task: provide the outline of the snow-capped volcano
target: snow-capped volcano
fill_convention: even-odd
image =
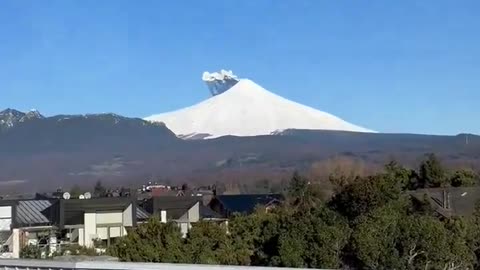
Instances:
[[[203,78],[209,87],[213,97],[194,105],[177,111],[153,115],[144,119],[156,122],[163,122],[178,136],[182,138],[191,138],[201,134],[206,138],[214,138],[228,135],[241,136],[251,136],[275,134],[287,129],[330,130],[336,130],[358,132],[374,132],[374,131],[349,123],[335,116],[289,100],[270,92],[249,79],[239,79],[230,72],[224,71],[218,73],[204,73]]]

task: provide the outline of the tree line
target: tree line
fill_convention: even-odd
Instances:
[[[470,170],[448,171],[434,155],[428,155],[417,170],[407,169],[395,162],[388,163],[383,171],[374,175],[349,179],[332,175],[331,180],[336,183],[335,195],[326,199],[320,184],[295,173],[290,181],[286,194],[286,200],[279,206],[268,211],[260,207],[251,215],[237,215],[230,219],[227,227],[224,223],[202,222],[193,224],[187,236],[183,238],[177,225],[170,223],[162,224],[156,216],[135,228],[108,249],[108,253],[125,261],[267,266],[318,268],[371,269],[480,269],[480,210],[471,216],[446,218],[437,216],[428,203],[415,203],[406,191],[417,188],[476,185],[479,179],[476,173]]]

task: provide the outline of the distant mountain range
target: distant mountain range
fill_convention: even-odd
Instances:
[[[66,115],[60,115],[46,118],[36,111],[25,113],[12,109],[8,109],[0,113],[0,148],[4,153],[56,151],[62,152],[66,150],[76,151],[82,150],[96,151],[130,147],[128,145],[137,146],[136,140],[141,140],[143,144],[154,147],[171,143],[180,140],[164,124],[145,121],[141,119],[129,118],[113,114]],[[85,145],[91,149],[84,149]]]
[[[114,114],[64,115],[44,117],[37,111],[24,112],[8,109],[0,112],[0,188],[5,191],[22,189],[33,190],[52,188],[60,186],[70,186],[75,183],[89,185],[98,180],[117,183],[141,183],[150,179],[160,179],[173,182],[182,181],[209,183],[216,181],[231,181],[245,183],[264,178],[280,178],[290,174],[295,169],[306,170],[314,163],[334,157],[343,157],[359,160],[373,166],[380,166],[389,159],[393,157],[406,164],[415,165],[424,153],[437,152],[448,164],[460,164],[479,167],[480,163],[480,137],[474,135],[442,136],[395,134],[363,133],[342,131],[300,130],[285,130],[275,135],[268,135],[245,137],[226,136],[208,140],[181,140],[162,123],[149,122],[141,119],[124,117]]]
[[[21,123],[37,119],[42,119],[45,117],[38,112],[39,111],[33,110],[32,110],[26,113],[18,111],[18,110],[11,109],[7,109],[5,110],[0,112],[0,130],[5,130],[14,126],[19,123]]]

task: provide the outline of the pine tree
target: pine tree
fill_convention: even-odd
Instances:
[[[94,188],[94,196],[98,198],[99,197],[105,197],[106,195],[106,189],[102,184],[100,180],[98,180]]]
[[[442,165],[438,158],[432,153],[427,155],[425,160],[421,163],[419,173],[419,177],[424,187],[440,187],[446,185],[446,175],[445,170]]]

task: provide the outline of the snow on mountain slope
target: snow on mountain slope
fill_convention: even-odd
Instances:
[[[23,122],[30,121],[28,120],[42,119],[45,117],[36,110],[34,109],[26,113],[17,110],[11,109],[6,109],[2,111],[0,111],[0,129],[8,129],[13,127],[17,124]]]
[[[202,134],[206,134],[201,138],[214,138],[228,135],[243,136],[251,136],[275,134],[287,129],[334,130],[361,132],[375,132],[365,128],[351,124],[335,116],[289,100],[270,92],[248,79],[240,79],[233,87],[204,101],[190,107],[171,112],[155,115],[145,118],[146,121],[163,122],[178,136],[187,139]]]

